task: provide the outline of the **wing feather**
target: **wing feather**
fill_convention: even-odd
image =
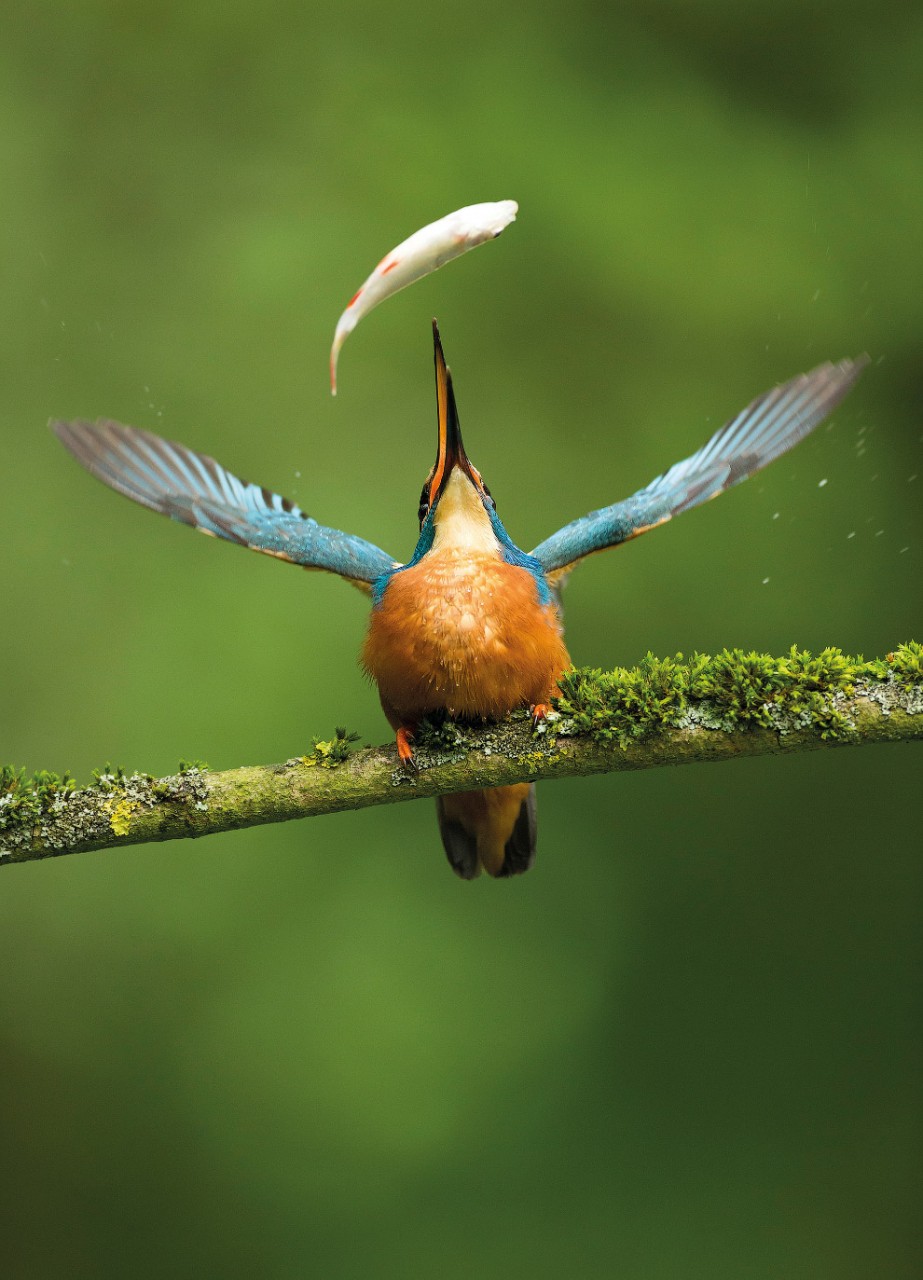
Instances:
[[[52,421],[52,429],[78,462],[107,485],[144,506],[201,531],[302,566],[337,573],[364,589],[383,573],[394,568],[397,563],[382,550],[363,539],[319,524],[287,499],[263,487],[239,479],[211,458],[145,431],[103,419],[95,423]]]
[[[696,453],[674,465],[644,488],[623,501],[595,511],[563,527],[530,552],[539,561],[552,583],[559,583],[580,559],[597,551],[620,544],[733,487],[781,455],[809,434],[844,398],[868,363],[867,355],[855,360],[827,363],[761,395],[725,425]]]

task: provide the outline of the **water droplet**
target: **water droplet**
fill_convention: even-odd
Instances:
[[[769,583],[770,579],[769,577],[765,577],[762,581],[762,585],[765,585]]]
[[[828,478],[822,478],[818,483],[818,489],[826,486],[828,482]]]
[[[779,512],[775,512],[772,516],[772,520],[776,520],[780,518],[780,514]]]
[[[851,531],[847,536],[847,540],[854,538],[856,535],[855,531]]]

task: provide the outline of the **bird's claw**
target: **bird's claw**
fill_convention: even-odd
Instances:
[[[546,719],[551,709],[550,704],[540,703],[530,705],[530,712],[533,728]]]
[[[403,726],[396,731],[396,746],[400,762],[405,769],[416,772],[418,768],[413,753],[412,745],[414,734],[412,729]]]

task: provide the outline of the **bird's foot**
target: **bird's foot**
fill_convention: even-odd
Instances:
[[[401,764],[407,769],[416,771],[417,767],[414,757],[412,746],[415,726],[402,725],[396,732],[396,747]]]
[[[543,721],[547,718],[551,710],[550,704],[542,703],[539,703],[530,705],[530,712],[533,728]]]

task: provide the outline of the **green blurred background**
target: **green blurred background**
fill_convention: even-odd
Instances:
[[[872,656],[923,632],[921,609],[923,138],[923,12],[904,3],[550,3],[537,7],[337,4],[6,0],[0,49],[0,436],[3,460],[0,758],[87,777],[103,761],[168,773],[182,754],[221,767],[291,757],[342,722],[380,743],[388,729],[356,662],[368,606],[348,586],[193,536],[113,495],[81,472],[45,430],[48,416],[115,416],[193,445],[401,557],[413,548],[418,491],[434,454],[430,316],[440,317],[468,444],[516,541],[528,548],[566,520],[637,489],[766,387],[824,360],[869,351],[874,363],[832,424],[745,487],[575,574],[566,596],[570,648],[577,664],[633,663],[645,652],[836,645]],[[920,753],[882,747],[544,785],[539,864],[518,882],[461,884],[447,870],[428,802],[183,843],[86,855],[11,869],[2,874],[0,1001],[3,1271],[6,1276],[539,1277],[908,1277],[917,1273],[921,1142]],[[338,400],[327,393],[326,355],[339,311],[382,253],[418,226],[467,202],[518,199],[521,217],[502,239],[398,296],[364,322],[342,352]]]

